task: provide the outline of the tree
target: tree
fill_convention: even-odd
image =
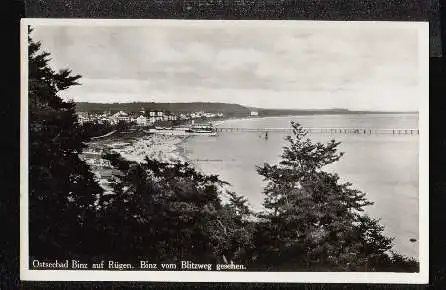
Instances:
[[[46,258],[57,257],[68,257],[80,253],[86,238],[82,229],[87,222],[86,217],[89,211],[94,210],[95,201],[102,191],[90,171],[88,165],[78,156],[85,147],[86,137],[79,128],[73,102],[62,100],[58,93],[74,85],[78,85],[79,75],[72,75],[71,71],[66,69],[56,72],[49,66],[50,54],[40,50],[41,44],[32,40],[28,35],[29,94],[29,234],[30,256]],[[29,28],[29,34],[33,29]]]
[[[340,143],[333,140],[326,144],[316,143],[305,137],[307,133],[299,124],[292,122],[293,136],[286,137],[288,145],[283,148],[282,160],[276,165],[265,164],[257,169],[267,183],[264,190],[265,196],[264,203],[265,211],[260,216],[254,239],[254,250],[252,255],[255,260],[253,267],[266,267],[277,270],[290,269],[317,271],[376,271],[391,268],[395,270],[393,256],[390,252],[393,240],[383,235],[383,227],[379,225],[379,221],[372,219],[363,213],[364,207],[373,204],[365,198],[365,193],[353,188],[351,183],[343,183],[337,174],[324,171],[324,167],[337,161],[344,155],[336,149]],[[411,269],[416,271],[416,262],[401,256],[397,256],[402,258],[398,266],[402,269]]]
[[[249,260],[249,254],[252,247],[252,237],[255,227],[255,223],[253,219],[253,213],[248,206],[246,198],[238,195],[234,192],[228,191],[226,193],[229,197],[228,203],[225,203],[214,219],[211,219],[208,224],[208,231],[215,247],[214,253],[226,263],[235,262],[241,264],[246,264]]]
[[[108,123],[88,122],[86,122],[82,124],[81,123],[80,127],[82,134],[88,138],[100,136],[104,135],[114,130],[116,130],[116,126]]]
[[[104,204],[103,216],[97,227],[105,229],[100,251],[103,256],[124,259],[128,257],[150,257],[153,261],[174,263],[183,260],[204,263],[221,263],[239,260],[245,244],[250,242],[251,233],[246,218],[249,213],[244,200],[233,193],[228,193],[231,197],[227,204],[222,204],[219,196],[223,193],[220,185],[225,183],[216,176],[203,174],[197,171],[187,163],[176,162],[172,163],[162,162],[146,158],[144,163],[128,162],[116,153],[109,153],[104,156],[116,168],[125,173],[115,177],[114,187],[115,195],[103,196],[101,204]]]

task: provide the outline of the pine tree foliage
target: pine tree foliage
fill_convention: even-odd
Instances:
[[[363,213],[365,207],[372,204],[366,198],[364,193],[352,187],[351,183],[340,181],[339,175],[324,170],[324,167],[339,160],[344,154],[338,152],[339,142],[331,141],[326,144],[315,143],[306,137],[307,133],[299,124],[292,122],[293,135],[285,138],[289,145],[283,148],[282,160],[276,165],[265,164],[258,168],[258,173],[263,176],[267,184],[264,190],[265,195],[264,204],[266,211],[261,215],[254,238],[256,251],[253,255],[258,265],[267,265],[272,269],[287,269],[295,267],[305,270],[372,271],[380,270],[386,265],[390,267],[392,255],[388,253],[392,246],[392,239],[383,235],[383,227],[379,225],[379,221],[372,219]],[[409,263],[410,268],[413,264]]]
[[[61,91],[78,84],[79,75],[72,75],[71,70],[62,70],[56,73],[50,66],[50,54],[40,50],[41,44],[32,40],[29,35],[28,42],[29,86],[29,190],[30,240],[30,254],[34,256],[47,257],[66,257],[80,249],[84,237],[82,227],[85,223],[85,218],[101,191],[87,165],[79,156],[85,146],[85,138],[79,129],[79,125],[75,113],[75,103],[65,101],[57,94]],[[29,28],[29,34],[33,29]]]
[[[104,156],[118,169],[126,173],[117,179],[114,187],[116,195],[104,196],[102,200],[104,217],[99,226],[107,229],[99,250],[105,253],[112,253],[123,260],[126,256],[136,257],[147,257],[160,262],[178,262],[182,260],[188,260],[205,263],[226,262],[237,260],[250,238],[249,228],[244,228],[247,223],[244,216],[249,215],[246,205],[246,201],[231,193],[234,200],[223,206],[219,196],[223,193],[221,185],[226,184],[215,175],[205,175],[197,171],[187,163],[176,162],[168,163],[146,158],[143,163],[135,163],[126,161],[116,153],[111,153]],[[124,253],[118,249],[126,248]],[[120,257],[121,252],[124,256]]]

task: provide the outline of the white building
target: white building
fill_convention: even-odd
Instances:
[[[146,126],[148,123],[148,119],[142,115],[141,115],[137,118],[136,119],[136,124],[140,126]]]
[[[250,116],[258,116],[258,114],[259,116],[258,111],[251,111],[250,114]]]
[[[214,118],[216,115],[217,114],[211,113],[204,113],[204,116],[208,118]]]
[[[102,117],[98,119],[98,123],[101,124],[105,124],[110,122],[109,119],[106,118],[106,117]]]
[[[130,120],[130,118],[127,113],[123,112],[124,111],[120,111],[114,114],[110,117],[110,123],[115,124],[119,122],[120,121],[129,122]]]

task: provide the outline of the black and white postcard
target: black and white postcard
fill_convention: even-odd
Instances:
[[[427,22],[385,22],[164,20],[22,19],[21,174],[21,280],[103,281],[175,281],[379,283],[426,283],[428,279],[428,75],[429,39]]]

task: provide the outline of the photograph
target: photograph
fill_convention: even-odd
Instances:
[[[428,283],[428,224],[429,35],[428,22],[249,20],[211,20],[37,19],[22,19],[21,52],[21,280],[97,281],[276,282]]]

